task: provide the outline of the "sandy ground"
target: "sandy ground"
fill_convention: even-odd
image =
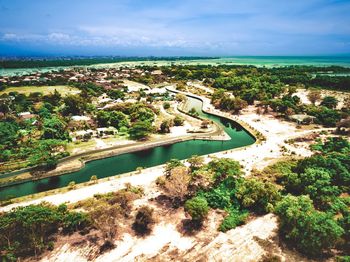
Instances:
[[[127,80],[123,80],[123,85],[127,86],[128,87],[128,91],[131,92],[136,92],[140,90],[146,89],[146,90],[150,89],[150,87],[146,85],[133,81]]]
[[[195,236],[184,236],[179,233],[176,227],[184,216],[183,210],[179,209],[176,213],[169,215],[161,215],[161,219],[154,229],[151,235],[145,238],[139,238],[127,233],[123,234],[116,244],[116,248],[98,257],[95,261],[226,261],[258,261],[262,255],[268,252],[261,242],[276,237],[277,221],[276,217],[271,214],[256,218],[245,225],[224,233],[218,233],[217,228],[223,216],[212,210],[204,230]],[[218,153],[214,156],[232,158],[242,163],[247,176],[254,167],[259,170],[265,167],[274,160],[286,154],[282,152],[281,147],[284,146],[302,156],[307,156],[312,153],[305,147],[297,147],[284,143],[288,139],[304,136],[311,133],[320,131],[325,129],[298,130],[295,124],[279,120],[270,115],[256,115],[254,106],[250,106],[239,116],[233,117],[245,122],[260,132],[266,137],[266,141],[243,148]],[[73,203],[92,196],[97,193],[104,193],[118,190],[124,187],[125,183],[144,187],[146,196],[137,202],[135,206],[143,204],[153,205],[148,200],[160,193],[155,184],[156,178],[162,175],[163,167],[159,166],[147,169],[131,176],[111,177],[109,181],[100,182],[97,184],[31,201],[9,205],[1,208],[0,211],[7,211],[14,207],[38,203],[45,201],[57,204],[68,202]],[[76,249],[66,244],[50,254],[50,257],[44,257],[41,261],[87,261],[84,255],[84,249]],[[283,261],[304,261],[300,258],[290,259],[289,255],[276,246],[274,251],[281,255]],[[218,113],[210,104],[208,99],[204,99],[204,109]],[[268,246],[272,246],[276,244],[271,242]],[[206,162],[211,159],[207,155]]]
[[[344,104],[344,102],[346,99],[350,99],[350,93],[343,92],[339,91],[323,90],[322,89],[321,96],[322,98],[326,96],[333,96],[337,98],[339,102],[337,106],[337,109],[339,109],[343,108]],[[307,104],[311,104],[307,96],[309,92],[309,90],[305,89],[298,89],[296,93],[294,94],[296,95],[300,98],[302,103]],[[321,102],[317,102],[316,105],[319,105],[320,103]]]

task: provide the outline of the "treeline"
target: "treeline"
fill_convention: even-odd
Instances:
[[[216,57],[154,57],[103,57],[81,58],[70,58],[36,59],[32,59],[0,60],[0,68],[32,68],[49,67],[72,66],[85,66],[97,64],[110,63],[122,62],[145,61],[168,61],[189,60],[212,59]]]
[[[191,79],[206,80],[208,84],[212,84],[218,88],[224,88],[231,91],[236,91],[238,86],[242,90],[249,88],[256,88],[256,85],[261,86],[265,89],[270,86],[289,85],[297,85],[308,87],[318,87],[327,89],[331,89],[343,91],[350,91],[350,76],[339,76],[335,74],[346,74],[350,73],[350,69],[338,66],[319,67],[313,66],[292,66],[268,68],[264,67],[233,65],[220,65],[216,66],[200,65],[187,65],[185,66],[162,67],[162,71],[178,80],[187,80]]]

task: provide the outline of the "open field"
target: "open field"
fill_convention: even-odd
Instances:
[[[73,87],[65,86],[22,86],[18,87],[13,87],[7,88],[3,91],[0,92],[0,95],[5,94],[7,94],[11,92],[17,92],[22,94],[29,95],[30,93],[39,92],[44,94],[45,95],[52,93],[56,90],[62,95],[65,96],[71,94],[77,94],[81,92],[79,89]]]

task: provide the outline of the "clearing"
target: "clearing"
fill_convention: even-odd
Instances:
[[[57,85],[59,86],[30,86],[10,87],[5,89],[5,90],[0,92],[0,95],[5,94],[7,94],[11,92],[17,92],[22,94],[29,95],[30,93],[39,92],[44,94],[45,95],[52,93],[54,93],[55,89],[62,95],[65,96],[71,94],[73,95],[82,92],[78,89],[73,87],[61,85]]]

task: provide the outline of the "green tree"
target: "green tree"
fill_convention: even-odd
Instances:
[[[294,244],[299,251],[311,256],[318,256],[323,254],[323,252],[329,251],[340,239],[344,231],[329,214],[315,210],[312,202],[308,196],[301,196],[297,197],[289,195],[283,198],[283,200],[278,203],[275,209],[276,214],[279,216],[280,222],[280,230],[282,235],[289,241]]]
[[[69,138],[69,135],[66,129],[67,128],[67,124],[56,116],[55,116],[51,118],[47,118],[43,120],[43,133],[42,137],[45,139],[54,139],[65,140]]]
[[[129,130],[129,134],[132,139],[136,139],[138,140],[147,138],[149,135],[153,130],[153,128],[150,122],[148,121],[138,121],[134,123],[133,123],[130,129]]]
[[[160,132],[163,133],[170,133],[170,128],[171,128],[173,124],[171,120],[165,120],[161,123],[160,128]]]
[[[184,207],[186,212],[191,216],[192,220],[200,222],[204,220],[208,214],[209,208],[207,201],[205,198],[197,196],[198,197],[195,197],[186,201]]]
[[[237,187],[236,196],[242,204],[242,206],[247,208],[251,208],[256,211],[261,212],[268,212],[272,211],[273,206],[282,198],[276,186],[269,182],[262,182],[256,179],[252,178],[253,179],[246,179],[239,183]]]
[[[215,159],[208,163],[208,167],[215,173],[215,177],[216,183],[222,181],[226,178],[230,176],[235,177],[233,178],[238,178],[240,177],[242,173],[240,164],[236,161],[228,158],[222,158],[218,159]]]
[[[67,115],[71,114],[74,115],[78,115],[83,114],[87,107],[88,100],[87,102],[82,96],[78,95],[68,95],[63,99],[65,106],[63,112]]]
[[[321,104],[321,105],[326,107],[330,109],[333,109],[337,107],[338,101],[335,97],[331,96],[325,96],[322,101]]]
[[[184,119],[182,117],[178,116],[177,115],[174,119],[174,125],[177,126],[182,126],[184,123]]]

